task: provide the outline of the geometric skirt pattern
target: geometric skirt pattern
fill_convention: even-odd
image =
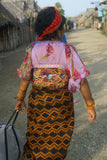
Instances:
[[[64,86],[64,87],[59,89],[53,90],[51,90],[48,88],[39,89],[35,87],[32,87],[29,98],[29,102],[27,116],[27,132],[26,136],[27,140],[26,144],[25,144],[23,153],[24,157],[30,160],[62,160],[66,157],[67,151],[68,148],[70,143],[73,132],[74,126],[74,118],[73,99],[73,95],[68,90],[68,86]]]

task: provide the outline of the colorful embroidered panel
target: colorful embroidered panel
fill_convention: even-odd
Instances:
[[[46,41],[48,42],[40,42],[36,44],[32,44],[27,48],[25,56],[24,61],[21,66],[20,69],[17,70],[19,77],[26,80],[33,80],[33,82],[36,85],[40,85],[41,82],[42,84],[41,85],[46,87],[46,86],[50,87],[51,84],[52,88],[54,86],[55,88],[60,87],[64,85],[64,80],[60,75],[61,75],[60,72],[62,73],[62,71],[60,69],[57,73],[56,70],[52,70],[52,68],[56,68],[56,69],[60,68],[61,69],[68,74],[69,78],[68,83],[68,88],[70,92],[74,93],[74,92],[79,90],[80,88],[80,84],[81,80],[85,78],[88,74],[89,76],[89,72],[86,67],[81,60],[76,50],[73,46],[69,44],[65,44],[61,42],[52,42]],[[47,77],[46,73],[42,78],[41,73],[42,71],[47,72],[54,71],[54,77],[53,75],[49,73]],[[66,83],[67,77],[66,79],[65,77],[65,85]],[[39,73],[40,77],[37,76]],[[51,77],[52,76],[51,80],[49,77]],[[60,86],[59,84],[60,81]],[[37,71],[36,69],[37,67]],[[40,69],[41,67],[41,71]]]
[[[36,86],[41,88],[48,87],[52,89],[55,89],[60,88],[66,85],[68,82],[69,77],[68,76],[66,72],[66,70],[58,68],[53,68],[55,69],[51,68],[52,69],[47,68],[44,68],[40,69],[34,69],[33,76],[33,86]]]

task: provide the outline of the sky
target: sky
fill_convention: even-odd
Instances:
[[[68,17],[73,17],[78,15],[86,11],[87,8],[94,8],[95,6],[95,4],[91,4],[92,0],[36,0],[38,1],[38,5],[41,7],[51,6],[55,6],[56,1],[57,2],[60,2],[62,6],[62,8],[63,8],[65,12],[65,16]],[[95,1],[93,2],[97,2],[99,1]]]

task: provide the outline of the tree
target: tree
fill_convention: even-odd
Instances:
[[[55,6],[57,9],[61,9],[62,8],[62,4],[61,6],[60,2],[56,2],[55,5]]]
[[[38,3],[38,1],[35,1],[36,6]]]
[[[66,22],[67,22],[71,19],[69,17],[66,17]]]
[[[61,9],[59,10],[60,14],[64,16],[64,11],[65,10]]]
[[[57,3],[56,1],[55,6],[58,10],[60,13],[60,14],[64,16],[64,9],[63,11],[62,6],[58,1]]]

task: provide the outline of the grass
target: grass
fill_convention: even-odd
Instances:
[[[106,34],[105,30],[102,30],[101,34],[102,32],[102,35],[104,35]]]

